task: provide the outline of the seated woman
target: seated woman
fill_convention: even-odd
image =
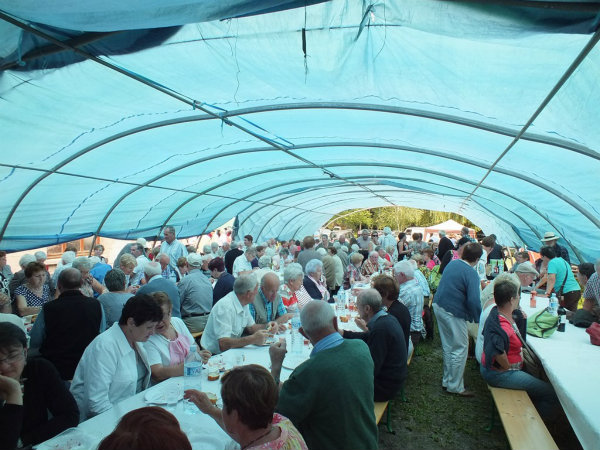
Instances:
[[[6,322],[0,322],[0,398],[2,405],[0,409],[0,449],[17,449],[19,437],[24,446],[38,444],[53,437],[68,428],[77,426],[79,419],[77,405],[54,366],[45,359],[35,358],[26,363],[27,341],[25,333],[16,325]]]
[[[480,370],[483,377],[489,385],[502,388],[526,390],[529,396],[543,418],[547,420],[553,420],[561,409],[556,395],[551,385],[536,378],[522,370],[522,345],[520,336],[526,336],[518,328],[513,317],[513,311],[518,309],[520,297],[517,285],[509,279],[502,278],[494,281],[494,297],[496,306],[492,308],[485,323],[483,331],[483,351]]]
[[[46,270],[43,264],[36,262],[30,262],[26,267],[24,272],[25,276],[25,282],[16,288],[14,292],[17,312],[20,316],[35,314],[39,313],[43,304],[51,300],[49,285],[45,283],[46,279]]]
[[[303,279],[303,285],[306,290],[312,299],[329,301],[329,294],[326,283],[323,279],[323,263],[318,259],[313,259],[308,261],[305,267],[305,272],[306,274]]]
[[[84,295],[90,297],[94,297],[94,291],[98,294],[102,294],[106,289],[92,276],[90,272],[92,265],[88,257],[82,256],[83,257],[78,257],[72,262],[72,267],[77,269],[81,272],[82,276],[82,286],[80,290]]]
[[[310,295],[302,284],[304,275],[302,267],[299,263],[291,263],[285,268],[284,275],[284,282],[279,292],[282,298],[282,300],[288,311],[292,312],[297,309],[301,310],[306,304],[312,300]]]
[[[344,289],[350,289],[352,285],[356,282],[361,282],[366,280],[361,274],[361,270],[360,270],[363,259],[363,255],[357,252],[351,254],[349,259],[349,263],[346,269],[344,276],[344,283],[343,285]]]
[[[435,256],[434,250],[430,247],[428,247],[422,250],[423,261],[427,269],[432,270],[435,266],[440,264],[440,261],[436,254]]]
[[[556,255],[554,248],[550,246],[545,246],[540,249],[540,254],[544,263],[547,263],[547,278],[545,294],[549,297],[553,291],[556,293],[562,306],[572,311],[576,311],[579,300],[581,296],[581,290],[573,274],[569,263],[561,257]],[[559,299],[562,294],[563,300]]]
[[[300,433],[294,426],[289,419],[274,412],[277,403],[279,388],[270,373],[262,366],[252,364],[236,368],[222,377],[221,395],[223,406],[222,410],[212,404],[205,393],[194,390],[185,391],[184,397],[190,400],[203,412],[210,416],[245,450],[264,449],[307,450],[306,444]]]
[[[157,324],[162,320],[163,312],[154,299],[148,295],[140,294],[129,299],[123,308],[120,320],[109,329],[95,338],[86,349],[77,367],[70,389],[78,404],[82,421],[109,409],[115,404],[132,396],[148,387],[150,382],[150,370],[146,352],[141,343],[147,341],[154,332]]]
[[[172,304],[167,294],[161,290],[150,294],[161,308],[162,314],[162,319],[156,327],[156,331],[143,345],[147,353],[148,360],[153,380],[159,382],[171,377],[178,376],[183,376],[184,364],[185,359],[189,353],[190,345],[194,343],[194,339],[183,321],[176,317],[172,317]],[[208,351],[204,350],[200,353],[205,364],[212,354]]]
[[[152,406],[137,409],[129,412],[122,417],[114,431],[102,440],[97,450],[192,450],[191,445],[185,433],[181,430],[179,422],[174,415],[160,407]]]
[[[102,305],[105,315],[107,328],[111,326],[120,319],[123,307],[129,298],[133,297],[133,294],[125,290],[125,285],[126,281],[124,272],[118,268],[108,271],[104,279],[104,283],[108,291],[99,296],[98,300]]]

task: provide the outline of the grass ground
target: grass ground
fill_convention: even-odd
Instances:
[[[491,432],[484,429],[489,425],[493,406],[492,399],[486,384],[480,375],[476,361],[468,359],[465,372],[465,386],[477,395],[473,398],[461,398],[446,393],[441,389],[442,369],[442,356],[441,343],[436,329],[435,339],[421,342],[409,368],[406,386],[406,402],[402,401],[399,396],[392,402],[392,427],[396,434],[389,434],[384,427],[385,415],[379,427],[379,448],[383,450],[400,449],[406,450],[465,449],[508,450],[509,445],[503,428],[498,418]],[[580,445],[567,422],[566,428],[557,433],[550,429],[560,449],[581,449]]]

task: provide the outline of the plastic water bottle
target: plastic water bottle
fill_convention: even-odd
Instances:
[[[291,334],[292,354],[301,354],[303,346],[303,337],[299,331],[301,324],[300,317],[299,313],[295,313],[291,320],[292,327]]]
[[[550,311],[552,315],[557,316],[558,308],[558,300],[555,293],[552,293],[551,297],[549,301],[549,305]]]
[[[193,343],[190,347],[190,351],[184,362],[184,389],[187,390],[189,389],[202,390],[202,360],[200,355],[197,350],[197,346]],[[186,414],[197,414],[201,411],[191,402],[185,399],[184,406],[184,410]]]

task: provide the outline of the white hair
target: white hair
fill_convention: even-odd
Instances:
[[[402,260],[402,261],[396,263],[393,267],[394,274],[398,274],[400,273],[404,274],[407,278],[414,278],[414,270],[411,263],[410,262],[406,260]]]
[[[347,246],[346,245],[342,245],[341,247],[341,251],[342,250],[347,253],[349,250]]]
[[[306,274],[311,274],[316,273],[316,272],[319,268],[323,269],[323,264],[321,260],[317,259],[313,259],[309,261],[308,261],[305,266],[305,270]]]
[[[97,256],[93,256],[89,257],[89,259],[90,262],[92,267],[94,266],[101,261],[99,257]]]
[[[204,254],[211,253],[212,251],[212,245],[204,245],[203,248],[203,252]]]
[[[45,252],[41,251],[38,251],[34,253],[34,258],[35,256],[36,260],[44,260],[47,258],[47,254]]]
[[[82,257],[77,257],[72,263],[72,267],[81,271],[87,271],[91,270],[92,266],[92,265],[89,258],[85,256],[80,256]]]
[[[144,265],[144,271],[145,275],[151,278],[154,276],[159,275],[162,273],[162,269],[160,264],[156,261],[152,261],[147,263]]]
[[[284,269],[284,282],[286,283],[289,281],[297,280],[299,278],[303,278],[304,274],[302,267],[299,263],[291,263]]]
[[[24,254],[19,260],[19,265],[23,268],[25,268],[28,264],[32,262],[36,262],[36,259],[34,255],[30,254]]]
[[[257,277],[253,274],[248,274],[244,275],[240,275],[235,281],[233,286],[233,290],[236,295],[242,295],[246,293],[255,289],[258,284]]]
[[[301,323],[304,331],[309,337],[316,332],[326,329],[333,326],[332,320],[335,315],[333,308],[326,302],[318,300],[312,300],[305,305],[300,314]]]
[[[64,252],[61,258],[62,261],[65,265],[71,263],[75,260],[76,256],[76,253],[72,251],[68,251]]]
[[[212,250],[213,249],[214,251],[214,249],[218,249],[219,248],[219,244],[216,242],[212,242],[210,246]]]
[[[268,268],[270,267],[272,262],[272,258],[271,257],[267,255],[264,255],[259,258],[258,263],[259,268]]]
[[[379,254],[378,251],[373,250],[373,252],[372,250],[369,254],[369,257],[374,256],[378,256],[379,258]],[[380,248],[379,246],[378,248]]]
[[[317,248],[317,253],[321,256],[323,256],[327,254],[327,250],[325,248],[321,247],[318,250]]]
[[[353,252],[357,252],[359,250],[359,246],[357,244],[353,244],[351,245],[351,249]]]

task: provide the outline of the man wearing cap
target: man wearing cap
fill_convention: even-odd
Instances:
[[[387,226],[383,229],[384,236],[381,238],[380,243],[381,247],[385,250],[390,246],[395,248],[396,246],[396,240],[392,233],[391,232],[391,228]]]
[[[528,260],[519,264],[515,270],[515,272],[519,279],[521,286],[521,292],[529,292],[533,289],[533,285],[534,281],[539,275],[538,271],[535,268]]]
[[[570,264],[570,257],[568,252],[566,248],[558,244],[558,237],[552,232],[546,232],[541,240],[542,244],[548,246],[553,247],[555,252],[556,256],[561,257]]]
[[[212,286],[208,278],[202,273],[203,257],[195,253],[190,253],[187,257],[188,265],[190,269],[188,275],[182,278],[178,286],[179,293],[181,300],[181,312],[182,318],[191,333],[203,331],[206,325],[213,301],[213,291]]]
[[[188,252],[185,246],[180,242],[176,239],[175,230],[173,226],[165,226],[163,230],[164,240],[161,245],[160,249],[160,253],[168,255],[170,259],[170,265],[173,270],[177,271],[176,263],[181,256],[187,256]]]

